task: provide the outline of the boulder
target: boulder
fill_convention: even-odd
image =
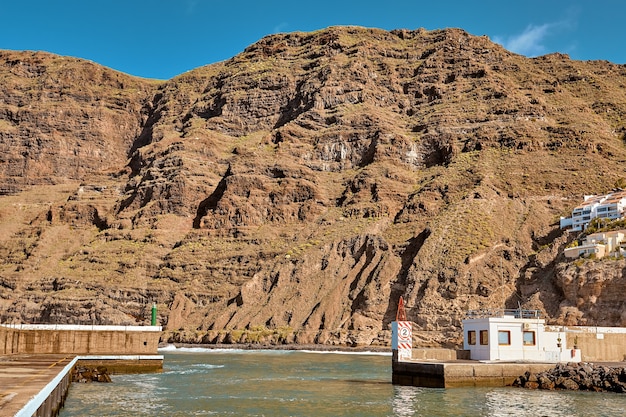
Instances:
[[[106,367],[102,366],[93,367],[78,365],[73,368],[72,374],[72,382],[79,382],[83,383],[96,382],[112,382],[110,375]]]
[[[591,364],[575,364],[557,364],[553,369],[535,374],[528,372],[514,380],[513,386],[522,387],[530,389],[541,389],[552,390],[556,389],[569,390],[582,390],[598,392],[601,391],[606,391],[622,393],[626,392],[626,381],[622,381],[626,376],[626,368],[613,368],[605,366],[595,366]]]

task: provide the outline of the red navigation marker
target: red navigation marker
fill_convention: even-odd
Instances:
[[[406,313],[404,305],[404,301],[402,296],[400,296],[398,304],[398,307],[396,317],[396,321],[407,321]]]

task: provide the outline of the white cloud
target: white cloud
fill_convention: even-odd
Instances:
[[[275,34],[281,33],[286,31],[285,30],[289,27],[288,23],[284,22],[279,23],[281,24],[276,25],[273,29],[272,33]]]
[[[527,26],[522,33],[505,38],[499,37],[494,37],[494,41],[502,45],[507,49],[513,52],[527,56],[536,56],[546,53],[547,50],[544,44],[545,38],[549,36],[552,30],[560,24],[544,24],[539,26],[531,25]]]
[[[530,25],[520,34],[509,39],[506,45],[507,49],[523,55],[534,56],[543,54],[546,50],[544,43],[545,38],[550,35],[551,30],[556,26],[552,24],[542,24],[544,25],[536,26]]]
[[[495,42],[500,44],[510,51],[530,57],[545,54],[555,50],[549,50],[545,43],[551,38],[559,38],[563,36],[565,32],[570,32],[576,28],[580,9],[576,7],[569,7],[565,12],[564,18],[555,22],[539,25],[529,24],[521,33],[508,36],[496,36],[493,38]]]

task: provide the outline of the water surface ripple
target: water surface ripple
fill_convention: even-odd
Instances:
[[[593,393],[554,391],[531,391],[515,388],[480,388],[434,389],[391,385],[390,363],[391,359],[389,355],[324,353],[293,351],[245,351],[192,349],[186,351],[180,350],[165,352],[164,372],[159,374],[114,375],[112,384],[72,384],[61,417],[90,416],[314,416],[494,416],[626,416],[626,395],[610,393]]]

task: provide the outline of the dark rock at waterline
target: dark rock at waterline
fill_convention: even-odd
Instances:
[[[557,364],[553,369],[535,374],[528,371],[513,382],[513,386],[522,387],[530,389],[563,390],[606,391],[621,393],[626,393],[626,368],[622,367],[611,367],[598,365],[594,365],[589,363],[569,363],[567,364]]]
[[[85,383],[92,382],[112,382],[109,374],[107,368],[102,366],[92,367],[85,366],[79,365],[80,366],[75,366],[72,372],[72,382],[81,382]]]

